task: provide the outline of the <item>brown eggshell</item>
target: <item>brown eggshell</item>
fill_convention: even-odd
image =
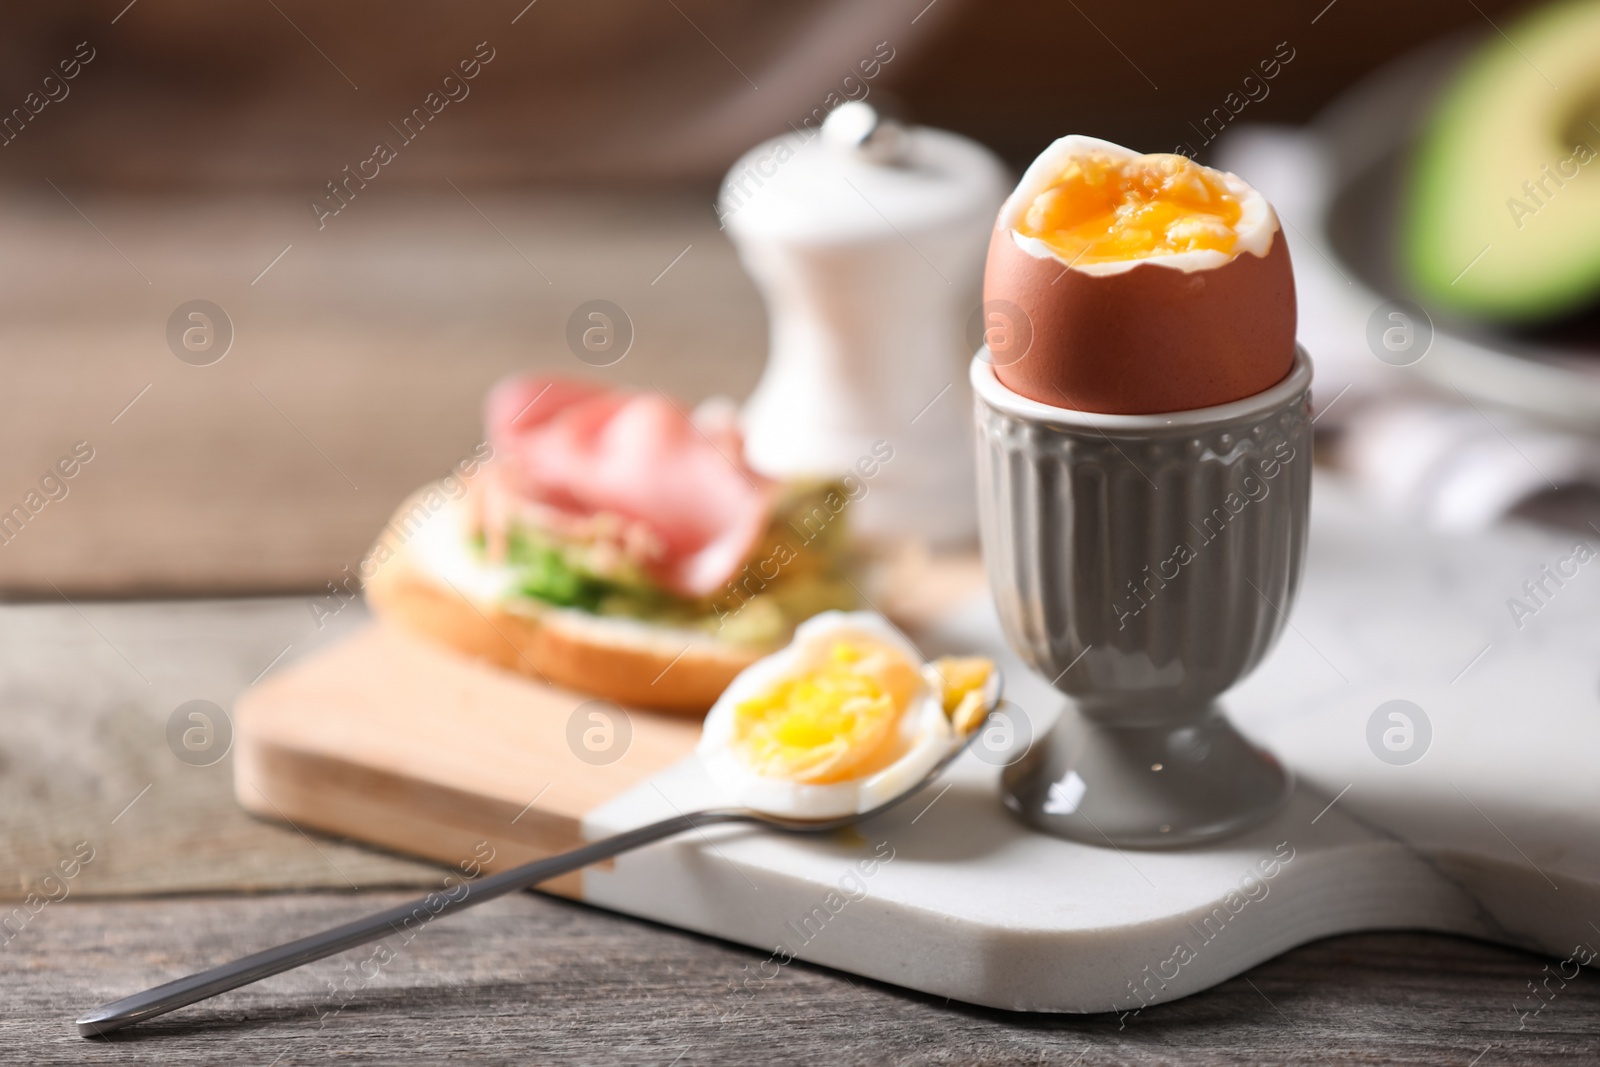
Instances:
[[[990,333],[996,377],[1012,391],[1050,406],[1107,414],[1149,414],[1201,408],[1241,399],[1271,387],[1289,374],[1294,358],[1296,305],[1290,257],[1281,232],[1274,234],[1266,256],[1243,252],[1218,267],[1188,272],[1145,261],[1122,273],[1092,276],[1052,258],[1038,259],[1017,246],[1008,227],[996,226],[989,249],[984,286],[985,308],[990,311],[1008,301],[1021,310],[1025,320],[1009,331]]]

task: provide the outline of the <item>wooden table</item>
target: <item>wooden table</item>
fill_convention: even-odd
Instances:
[[[82,840],[95,850],[60,901],[46,905],[0,948],[0,1061],[38,1063],[258,1064],[431,1062],[694,1063],[1248,1063],[1379,1062],[1459,1064],[1592,1063],[1600,1053],[1600,979],[1585,971],[1519,1031],[1516,1011],[1550,960],[1455,938],[1402,934],[1348,936],[1304,947],[1206,993],[1135,1016],[1027,1016],[970,1008],[795,962],[750,994],[737,992],[763,957],[744,949],[533,893],[499,900],[428,929],[381,969],[360,948],[192,1008],[107,1042],[83,1042],[70,1025],[79,1010],[237,955],[384,907],[442,879],[441,869],[245,817],[229,796],[229,760],[198,768],[176,759],[164,734],[176,706],[196,697],[225,705],[261,676],[364,620],[354,607],[319,632],[301,598],[243,600],[12,605],[0,607],[0,885],[8,910]]]

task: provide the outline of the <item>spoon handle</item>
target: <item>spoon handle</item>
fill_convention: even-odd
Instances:
[[[712,811],[681,814],[443,891],[437,891],[415,901],[271,948],[106,1004],[80,1017],[75,1024],[83,1037],[101,1036],[301,965],[403,931],[408,924],[415,928],[454,912],[539,883],[652,842],[706,825],[748,820],[748,815],[735,811]]]

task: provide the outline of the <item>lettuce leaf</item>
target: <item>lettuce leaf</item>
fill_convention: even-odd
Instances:
[[[525,596],[559,606],[582,608],[589,611],[597,611],[608,590],[606,582],[582,572],[570,562],[559,549],[536,543],[520,531],[513,531],[508,540],[507,563],[517,571],[518,590]]]

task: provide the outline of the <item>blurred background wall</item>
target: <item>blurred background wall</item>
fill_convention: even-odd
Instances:
[[[1195,138],[1192,126],[1286,40],[1294,52],[1293,68],[1247,114],[1253,121],[1304,121],[1351,80],[1419,43],[1461,29],[1492,33],[1487,19],[1515,6],[1507,0],[1333,0],[1107,3],[1102,0],[796,0],[766,4],[740,0],[482,0],[325,4],[291,0],[110,0],[94,3],[13,5],[0,16],[0,105],[15,105],[82,40],[97,50],[88,75],[72,86],[73,101],[41,119],[2,161],[11,179],[51,177],[125,187],[279,187],[320,182],[362,153],[484,40],[495,52],[489,74],[393,177],[393,182],[598,180],[621,185],[670,179],[713,181],[741,150],[798,122],[834,92],[847,96],[857,61],[886,40],[895,54],[865,89],[909,118],[976,137],[1019,164],[1065,129],[1132,142],[1151,151]]]

